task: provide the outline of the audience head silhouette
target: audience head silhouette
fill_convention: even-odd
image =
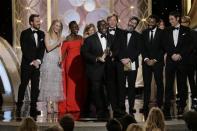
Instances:
[[[151,131],[156,128],[162,129],[160,130],[163,131],[165,130],[164,116],[162,111],[158,108],[157,107],[153,107],[150,111],[148,115],[148,116],[145,126],[146,131]]]
[[[185,122],[186,122],[188,129],[192,131],[196,131],[197,129],[197,112],[193,111],[188,111],[190,112],[186,112],[183,117]]]
[[[20,127],[19,126],[19,131],[38,131],[38,127],[36,123],[33,118],[29,117],[28,117],[24,119],[23,120]]]
[[[143,127],[137,124],[133,124],[135,123],[131,124],[130,124],[127,129],[126,131],[144,131]]]
[[[72,116],[73,115],[68,114],[64,116],[60,119],[60,121],[59,122],[62,127],[64,131],[73,131],[74,129],[74,120]]]
[[[108,121],[106,125],[107,131],[122,131],[122,127],[119,121],[115,119],[112,119]]]
[[[128,126],[129,125],[133,123],[137,123],[134,117],[130,115],[125,115],[124,117],[120,119],[120,121],[122,125],[123,128],[122,131],[126,131],[126,130]]]

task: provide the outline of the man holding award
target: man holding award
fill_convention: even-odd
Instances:
[[[117,67],[118,73],[118,80],[120,92],[120,97],[119,101],[121,110],[124,111],[125,111],[125,99],[127,94],[126,93],[126,79],[128,82],[128,92],[129,108],[129,112],[132,116],[136,111],[134,108],[135,92],[135,85],[137,74],[137,70],[139,65],[138,61],[138,57],[140,52],[141,39],[141,35],[137,32],[135,30],[139,22],[139,19],[136,17],[131,17],[129,20],[128,24],[128,28],[126,32],[125,30],[123,37],[124,37],[120,42],[120,48],[118,58],[119,56],[119,62]]]
[[[106,59],[105,59],[110,53],[107,42],[107,24],[105,20],[101,20],[97,22],[97,24],[98,32],[97,32],[84,40],[84,43],[81,49],[81,53],[85,60],[86,66],[86,70],[87,76],[89,80],[90,84],[92,98],[95,105],[96,109],[97,118],[102,118],[100,119],[107,118],[109,115],[109,111],[108,111],[104,92],[105,88],[105,83],[104,79],[105,73],[105,67]]]

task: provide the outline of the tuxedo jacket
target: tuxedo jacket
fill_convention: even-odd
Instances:
[[[122,34],[122,39],[118,42],[120,42],[120,47],[119,51],[118,56],[119,61],[121,61],[121,59],[126,58],[130,58],[130,59],[133,63],[134,61],[136,65],[136,69],[139,65],[138,57],[140,53],[141,44],[142,40],[141,38],[141,34],[137,33],[139,32],[133,31],[128,44],[127,43],[127,31],[124,31],[123,36]]]
[[[190,56],[189,63],[187,64],[194,66],[196,66],[197,62],[197,31],[191,30],[192,43]]]
[[[94,34],[88,37],[84,40],[84,43],[81,48],[81,54],[85,61],[86,65],[86,72],[88,77],[92,80],[96,80],[100,81],[102,79],[105,72],[105,63],[104,63],[97,61],[96,60],[97,57],[101,57],[103,54],[104,53],[102,47],[99,37],[97,33]]]
[[[157,28],[155,32],[155,34],[152,42],[150,42],[150,38],[149,34],[150,30],[148,29],[147,29],[142,32],[142,48],[141,46],[142,50],[142,62],[144,65],[144,59],[146,58],[153,59],[157,60],[158,63],[164,64],[164,48],[162,43],[163,41],[163,31],[161,29]]]
[[[173,34],[173,27],[170,27],[164,30],[164,37],[163,44],[165,48],[165,50],[167,54],[166,64],[168,65],[171,64],[176,64],[183,65],[188,64],[189,60],[189,56],[191,52],[192,46],[192,42],[191,31],[188,27],[180,26],[178,38],[178,41],[176,46],[174,45]],[[176,53],[180,54],[182,58],[181,61],[177,62],[174,62],[171,57],[172,57],[173,53],[174,54]]]
[[[20,38],[20,42],[22,53],[22,61],[21,66],[29,66],[30,63],[34,60],[38,59],[42,61],[42,60],[44,53],[45,49],[44,38],[45,36],[43,31],[38,30],[38,44],[36,47],[35,37],[34,39],[34,34],[31,29],[32,28],[29,28],[23,31],[22,32]]]
[[[111,53],[112,51],[112,56],[110,56],[116,60],[118,60],[118,55],[120,47],[121,42],[123,38],[124,31],[121,29],[117,27],[116,28],[114,36],[113,34],[112,36],[108,30],[107,37],[108,43],[110,47]]]

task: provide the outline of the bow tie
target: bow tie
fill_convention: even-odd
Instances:
[[[106,38],[106,35],[105,34],[101,34],[101,38],[104,38],[102,37]]]
[[[173,30],[179,30],[181,28],[179,27],[173,27]]]
[[[110,33],[111,31],[115,31],[117,29],[113,28],[111,28],[109,29]]]
[[[130,31],[127,31],[127,34],[130,34],[128,33],[132,34],[134,32]]]
[[[37,33],[39,32],[35,30],[31,31],[34,33],[32,34]]]

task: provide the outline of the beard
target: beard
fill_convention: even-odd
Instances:
[[[38,30],[40,29],[40,25],[33,25],[33,29],[34,28]]]
[[[148,26],[149,29],[152,30],[157,27],[155,26]]]
[[[134,31],[135,27],[131,26],[130,26],[126,29],[129,31]]]

